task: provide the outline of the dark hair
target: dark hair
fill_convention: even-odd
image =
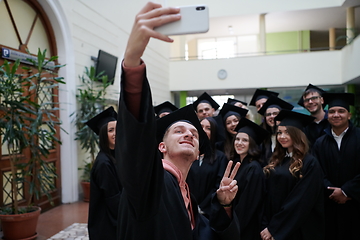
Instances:
[[[291,161],[290,168],[289,166],[289,171],[294,177],[298,178],[302,178],[301,170],[303,165],[303,160],[309,149],[308,142],[305,134],[299,129],[295,127],[291,126],[286,126],[288,133],[292,140],[293,144],[293,155]],[[282,162],[285,157],[286,153],[286,149],[282,147],[280,143],[276,140],[276,146],[273,153],[271,157],[268,165],[264,167],[264,171],[265,175],[269,176],[271,171]]]
[[[108,127],[108,123],[107,123],[101,127],[99,133],[99,145],[100,151],[104,153],[115,163],[115,159],[111,152],[111,149],[109,148]]]
[[[206,156],[204,156],[204,161],[209,155],[209,160],[210,164],[213,164],[216,158],[216,149],[215,145],[217,138],[217,124],[214,118],[212,117],[206,117],[200,121],[200,123],[204,120],[208,120],[210,124],[210,139],[211,152],[207,152]]]
[[[318,93],[321,98],[322,96],[322,92],[321,92],[318,90],[313,88],[309,88],[309,89],[305,91],[302,95],[303,99],[304,98],[310,93]]]
[[[228,160],[231,160],[234,156],[232,151],[234,147],[233,143],[234,141],[234,136],[227,131],[226,126],[226,118],[224,122],[225,132],[224,150],[224,153]],[[240,117],[236,115],[232,115],[230,116],[235,116],[240,122],[241,117]]]
[[[254,160],[261,162],[260,156],[261,158],[261,153],[262,153],[260,148],[253,138],[249,135],[248,134],[249,140],[249,149],[247,155],[249,158],[249,160],[250,162]],[[232,160],[233,159],[235,159],[236,155],[238,156],[237,152],[236,154],[234,143],[235,143],[236,135],[240,132],[238,132],[233,139],[233,147],[231,153]]]

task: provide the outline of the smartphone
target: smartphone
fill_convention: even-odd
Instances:
[[[204,33],[209,30],[209,10],[208,6],[204,5],[197,5],[195,6],[184,6],[180,7],[180,12],[181,18],[179,21],[171,22],[155,28],[154,30],[165,35],[180,35],[187,34]]]

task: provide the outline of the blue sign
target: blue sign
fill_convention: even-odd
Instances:
[[[21,62],[26,64],[33,65],[33,64],[29,59],[36,61],[37,61],[37,57],[32,55],[17,51],[2,47],[2,58],[3,58],[16,61],[17,60],[19,59],[20,61]],[[51,69],[55,67],[55,63],[52,61],[46,64],[45,68]]]
[[[5,48],[2,48],[2,57],[5,58],[9,58],[10,56],[10,50]]]

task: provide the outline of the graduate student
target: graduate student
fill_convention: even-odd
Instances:
[[[354,104],[354,94],[348,93],[326,93],[323,98],[328,105],[328,120],[330,124],[325,130],[325,134],[316,141],[313,150],[322,167],[325,176],[324,181],[325,194],[326,240],[359,239],[358,229],[360,225],[360,129],[354,126],[350,121],[351,113],[349,112],[350,106]]]
[[[154,110],[156,114],[157,117],[160,118],[165,116],[169,114],[178,109],[178,107],[177,107],[168,101],[166,101],[156,106],[154,106]]]
[[[265,211],[263,221],[263,229],[260,233],[262,240],[320,240],[324,239],[324,219],[323,196],[323,176],[320,164],[315,157],[308,153],[308,143],[305,135],[301,129],[308,124],[313,121],[313,117],[299,113],[282,109],[274,121],[280,121],[277,132],[277,145],[268,165],[263,168],[266,176],[267,194],[265,202]]]
[[[262,152],[265,165],[267,165],[274,151],[276,144],[276,139],[277,125],[274,119],[279,113],[282,109],[291,110],[295,107],[287,102],[275,96],[270,96],[268,99],[260,109],[258,113],[264,117],[265,121],[260,125],[270,133],[264,140],[262,144]]]
[[[249,110],[248,106],[247,108],[248,103],[237,99],[229,98],[228,97],[227,103],[235,106],[243,108]],[[248,111],[246,115],[246,118],[253,121],[253,116],[251,112],[252,111]]]
[[[215,111],[220,107],[218,103],[214,100],[213,99],[208,93],[204,92],[203,94],[199,96],[197,100],[193,103],[194,110],[195,110],[199,120],[201,120],[207,117],[214,117]]]
[[[99,145],[100,151],[97,156],[91,170],[90,181],[90,197],[88,221],[88,226],[89,236],[91,240],[116,239],[117,216],[120,197],[122,189],[117,173],[115,165],[115,154],[114,150],[115,146],[116,127],[117,121],[117,114],[113,107],[109,107],[86,123],[99,137]]]
[[[260,145],[269,133],[264,129],[246,118],[241,118],[236,128],[237,133],[233,142],[236,155],[234,162],[240,161],[241,165],[235,178],[238,183],[238,192],[233,204],[234,211],[238,218],[241,231],[239,239],[253,240],[260,239],[261,224],[263,213],[263,202],[265,195],[265,177],[260,162],[261,152]]]
[[[200,156],[198,160],[195,160],[191,166],[188,176],[186,180],[190,188],[191,193],[193,194],[199,206],[199,211],[207,217],[209,217],[211,210],[211,202],[212,196],[218,188],[228,162],[223,152],[215,148],[215,145],[217,137],[217,124],[213,117],[208,117],[201,120],[200,123],[203,129],[210,141],[211,149],[212,150]]]
[[[237,185],[233,178],[237,171],[238,164],[231,173],[231,162],[228,166],[214,198],[214,205],[217,209],[218,222],[210,226],[205,217],[198,213],[196,203],[190,194],[185,180],[191,165],[205,149],[208,145],[208,140],[191,105],[178,110],[162,118],[155,120],[150,87],[146,75],[145,63],[141,59],[150,38],[156,38],[166,42],[173,42],[170,38],[152,30],[157,26],[180,19],[179,8],[163,7],[160,4],[149,2],[137,15],[125,52],[122,68],[123,72],[122,76],[117,129],[116,156],[119,174],[123,188],[120,201],[117,238],[123,240],[161,239],[170,240],[214,239],[215,230],[218,237],[225,239],[234,239],[238,234],[239,230],[234,218],[230,209],[223,207],[232,203],[237,191]]]
[[[248,109],[247,107],[248,103],[237,99],[229,98],[228,97],[227,103],[235,106],[240,107],[247,109]]]
[[[250,102],[249,105],[257,107],[256,108],[258,112],[260,109],[270,96],[275,95],[273,96],[278,96],[279,94],[279,93],[267,90],[260,89],[256,89]]]
[[[225,138],[226,139],[221,142],[217,142],[217,148],[222,151],[223,151],[228,160],[233,160],[233,140],[236,134],[236,133],[235,129],[237,125],[241,118],[246,118],[246,113],[247,115],[248,110],[238,107],[234,106],[230,104],[224,103],[219,113],[218,117],[221,118],[225,131],[224,132]]]
[[[315,118],[313,122],[308,125],[305,129],[305,133],[309,141],[310,147],[311,148],[317,139],[321,136],[325,134],[325,130],[329,125],[327,118],[327,111],[323,109],[325,105],[324,103],[323,94],[326,93],[324,90],[316,86],[309,84],[306,88],[304,92],[298,102],[299,105],[304,107],[310,114],[312,116]]]

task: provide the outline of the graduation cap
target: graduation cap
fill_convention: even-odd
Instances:
[[[269,108],[276,108],[280,110],[281,111],[282,109],[291,110],[295,107],[291,104],[281,99],[276,96],[270,96],[266,102],[264,104],[259,110],[258,113],[262,115],[265,115],[266,110]]]
[[[281,110],[279,114],[276,116],[274,120],[276,121],[280,121],[279,127],[280,126],[292,126],[297,128],[301,130],[303,130],[303,128],[309,124],[314,121],[315,117],[314,117],[300,113],[288,110]]]
[[[322,95],[323,97],[324,92],[325,93],[327,92],[322,89],[314,85],[310,84],[306,87],[306,88],[304,92],[305,92],[311,89],[311,90],[319,93],[321,97]],[[304,103],[303,96],[301,96],[298,102],[298,105],[302,106],[303,107],[304,107]],[[325,105],[327,104],[323,104],[323,108]]]
[[[117,121],[117,114],[113,107],[111,106],[94,117],[85,123],[88,126],[98,135],[99,135],[100,128],[109,122],[112,121]]]
[[[355,99],[355,95],[351,93],[325,93],[323,97],[326,104],[328,104],[328,108],[331,109],[329,108],[337,106],[339,107],[343,107],[349,111],[350,107],[350,105],[354,105]]]
[[[258,145],[262,143],[264,140],[269,134],[269,132],[262,127],[250,120],[246,118],[241,118],[241,119],[235,129],[235,131],[239,133],[242,132],[248,134]]]
[[[181,121],[189,123],[193,125],[197,129],[199,136],[199,149],[201,154],[210,151],[210,143],[208,138],[202,127],[194,110],[192,104],[190,104],[171,113],[161,118],[157,119],[156,124],[157,122],[157,139],[158,143],[162,142],[165,132],[175,123]]]
[[[246,115],[248,111],[248,109],[246,109],[239,107],[226,103],[224,103],[219,113],[220,117],[221,115],[224,122],[225,122],[227,117],[231,116],[232,115],[236,115],[242,118],[246,117]]]
[[[156,106],[154,106],[154,110],[158,117],[159,115],[165,112],[166,112],[170,113],[178,109],[177,107],[168,101],[166,101]]]
[[[249,105],[255,106],[256,104],[254,103],[260,99],[264,98],[268,99],[271,95],[278,96],[279,94],[279,93],[271,91],[260,89],[256,89],[255,93],[254,93]]]
[[[220,107],[218,103],[217,104],[210,95],[205,92],[193,103],[193,107],[197,113],[197,108],[200,103],[206,103],[210,105],[216,110]]]
[[[238,102],[239,102],[243,105],[247,106],[249,104],[247,103],[246,102],[231,98],[228,98],[227,103],[233,105],[234,105]]]

